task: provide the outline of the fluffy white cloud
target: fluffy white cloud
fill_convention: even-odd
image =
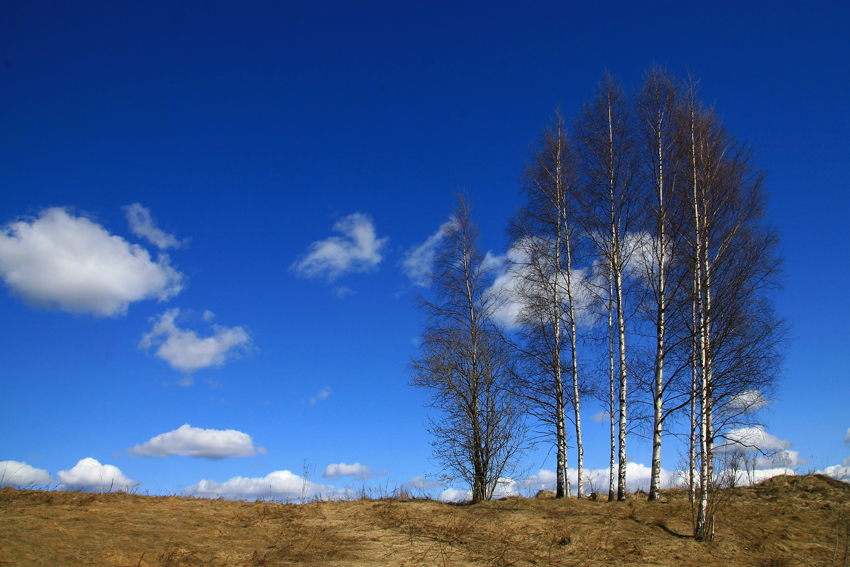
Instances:
[[[255,455],[257,451],[263,453],[264,449],[256,447],[250,435],[236,430],[220,430],[195,428],[185,424],[178,429],[158,435],[143,443],[135,446],[127,451],[132,455],[143,457],[162,457],[178,455],[215,460],[231,457],[243,457]]]
[[[430,278],[436,251],[445,236],[446,230],[451,227],[454,219],[450,219],[441,225],[440,228],[423,243],[410,249],[405,253],[401,263],[402,270],[411,281],[413,285],[427,288],[430,284]]]
[[[850,444],[850,429],[849,427],[845,436],[844,441],[846,444]]]
[[[302,497],[306,499],[319,498],[333,498],[346,495],[345,491],[336,490],[332,485],[318,484],[295,474],[287,470],[273,472],[264,477],[247,478],[238,476],[221,483],[210,480],[203,480],[187,488],[185,492],[191,495],[209,498],[216,498],[220,497],[238,499],[247,499],[270,498],[291,501],[299,501]]]
[[[59,488],[72,490],[111,491],[126,491],[138,483],[126,477],[117,467],[110,465],[104,465],[92,458],[83,458],[72,469],[65,471],[59,471],[57,474],[61,482]]]
[[[325,386],[318,392],[316,396],[310,398],[310,404],[314,406],[320,401],[325,399],[329,397],[332,393],[332,391],[329,387]]]
[[[174,235],[166,233],[160,229],[152,218],[149,210],[137,202],[123,208],[131,230],[136,235],[144,238],[161,249],[172,247],[179,248],[186,245],[187,240],[178,240]]]
[[[213,324],[213,335],[201,339],[194,331],[181,329],[175,325],[175,320],[180,313],[179,309],[175,308],[164,312],[158,319],[154,319],[153,331],[144,335],[138,348],[148,349],[157,344],[156,356],[165,360],[174,368],[188,374],[202,368],[221,365],[237,349],[245,350],[250,347],[251,339],[247,332],[241,327],[229,328]],[[187,379],[180,383],[190,386],[191,380]]]
[[[471,490],[461,490],[453,488],[445,488],[436,499],[445,502],[462,502],[471,500],[472,496]]]
[[[718,446],[718,450],[722,452],[739,447],[750,449],[755,449],[767,452],[779,451],[789,448],[792,444],[787,440],[782,440],[767,432],[764,426],[759,426],[739,428],[731,430],[726,436],[727,442]]]
[[[375,268],[382,260],[381,250],[386,245],[388,238],[377,238],[371,216],[360,213],[355,213],[342,218],[333,225],[332,230],[340,233],[344,236],[334,236],[312,243],[303,257],[291,265],[290,269],[300,277],[313,278],[325,278],[330,282],[347,273],[368,272]]]
[[[799,452],[790,450],[792,443],[788,440],[782,440],[767,432],[763,426],[755,426],[733,429],[727,434],[724,442],[718,445],[716,449],[717,453],[720,457],[739,455],[752,460],[755,468],[760,470],[781,469],[787,469],[807,463],[806,459],[799,458]]]
[[[329,464],[321,474],[323,478],[336,479],[346,476],[355,476],[363,478],[372,478],[375,476],[379,476],[384,473],[373,474],[373,469],[359,463],[347,464],[343,462],[338,464]]]
[[[37,219],[9,223],[0,230],[0,274],[9,288],[34,306],[55,307],[75,313],[91,313],[97,316],[114,316],[126,313],[129,303],[152,298],[165,301],[182,291],[183,275],[171,267],[167,255],[161,254],[155,263],[145,248],[130,244],[120,237],[112,235],[103,227],[85,218],[72,216],[61,207],[42,210]]]
[[[52,481],[51,475],[45,470],[35,468],[23,462],[19,462],[10,460],[0,461],[0,486],[13,486],[24,487],[36,485],[49,485]]]
[[[487,293],[498,302],[494,319],[508,329],[517,328],[524,316],[524,305],[528,298],[540,293],[546,287],[552,286],[555,282],[554,273],[541,277],[534,265],[534,259],[547,249],[547,245],[542,239],[529,237],[515,242],[505,255],[499,256],[488,252],[484,261],[484,267],[495,271],[497,275],[493,284]],[[595,320],[590,310],[593,296],[589,287],[589,269],[573,269],[569,276],[565,273],[561,275],[559,286],[561,290],[571,289],[572,293],[574,312],[578,325],[585,326],[592,324]]]
[[[836,465],[827,467],[822,471],[819,472],[840,481],[850,482],[850,457],[844,460],[843,465]]]

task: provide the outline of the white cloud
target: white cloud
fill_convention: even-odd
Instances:
[[[850,482],[850,456],[845,460],[843,465],[836,465],[825,468],[821,473],[840,481]]]
[[[162,457],[178,455],[216,460],[231,457],[243,457],[255,455],[257,451],[263,452],[262,448],[256,447],[250,435],[236,430],[220,430],[195,428],[185,424],[178,429],[158,435],[143,443],[135,446],[127,451],[132,455],[142,457]]]
[[[325,399],[329,397],[332,393],[332,391],[329,387],[325,386],[318,393],[318,394],[310,399],[310,404],[314,406],[320,401]]]
[[[351,289],[345,286],[340,286],[335,288],[333,292],[338,299],[342,299],[349,295],[356,293]]]
[[[731,430],[726,436],[726,442],[717,447],[718,452],[722,453],[740,448],[747,450],[757,450],[765,452],[772,452],[785,450],[791,447],[790,441],[786,440],[782,440],[767,432],[764,426],[759,426],[739,428]]]
[[[754,468],[765,470],[780,468],[785,469],[805,464],[807,460],[799,457],[799,452],[790,450],[792,443],[788,440],[782,440],[767,432],[763,426],[755,426],[731,430],[726,436],[725,442],[717,446],[716,451],[719,456],[731,455],[737,452],[750,459],[754,459]]]
[[[153,331],[144,335],[138,348],[148,349],[157,344],[156,356],[168,362],[170,366],[183,372],[189,374],[199,369],[223,364],[235,349],[247,350],[251,343],[250,335],[241,327],[228,327],[213,325],[213,335],[201,339],[194,331],[177,328],[174,321],[180,313],[179,309],[175,308],[167,311],[154,321]],[[182,383],[189,386],[192,381],[187,379]]]
[[[381,476],[387,472],[374,473],[373,469],[359,463],[347,464],[343,462],[338,464],[329,464],[321,474],[323,478],[336,479],[346,476],[356,476],[365,479]]]
[[[445,502],[462,502],[471,500],[472,496],[471,490],[461,490],[453,488],[445,488],[437,498],[437,500]]]
[[[850,444],[850,429],[849,427],[845,436],[844,441],[846,444]]]
[[[0,229],[0,274],[9,288],[31,304],[42,307],[57,307],[65,311],[76,313],[91,313],[96,316],[112,316],[125,314],[129,303],[146,299],[168,300],[182,290],[183,275],[171,267],[167,255],[161,253],[155,263],[145,248],[130,244],[120,237],[112,235],[103,227],[85,218],[72,216],[61,207],[42,210],[37,219],[10,223]]]
[[[344,236],[334,236],[312,243],[303,257],[289,267],[299,276],[307,278],[325,278],[330,282],[347,273],[368,272],[374,269],[382,260],[381,249],[386,245],[388,238],[377,238],[371,216],[360,213],[355,213],[342,218],[333,225],[332,230],[340,233]]]
[[[422,475],[419,475],[414,477],[404,485],[409,489],[426,490],[431,490],[443,486],[442,482],[431,480]]]
[[[234,477],[222,483],[218,483],[212,480],[203,480],[187,488],[185,492],[191,495],[209,498],[216,498],[220,497],[238,499],[247,499],[270,498],[291,501],[299,501],[303,495],[304,499],[321,498],[334,498],[345,494],[345,492],[337,490],[331,485],[318,484],[295,474],[287,470],[273,472],[264,477],[254,478]]]
[[[540,238],[527,237],[515,242],[505,255],[499,256],[488,252],[484,261],[484,267],[495,271],[497,275],[495,281],[487,293],[496,300],[498,306],[493,318],[507,329],[516,328],[522,321],[524,314],[524,304],[528,298],[540,293],[544,285],[549,286],[555,283],[554,273],[542,277],[534,271],[532,257],[546,248],[547,244]],[[567,290],[569,285],[572,292],[574,312],[577,324],[586,327],[594,322],[590,309],[593,297],[588,286],[588,269],[573,269],[568,279],[566,272],[561,274],[560,289]],[[566,292],[562,296],[566,301]]]
[[[138,483],[126,477],[117,467],[110,465],[103,465],[98,461],[92,458],[83,458],[72,469],[65,471],[59,471],[57,474],[61,482],[58,488],[74,490],[109,491],[126,491]]]
[[[447,230],[452,226],[453,220],[451,218],[441,225],[438,230],[423,243],[410,249],[405,253],[401,263],[402,270],[411,281],[413,285],[427,288],[430,284],[430,278],[436,251],[438,247],[444,238]]]
[[[183,247],[187,244],[188,240],[179,240],[173,235],[166,233],[160,229],[152,218],[149,210],[137,202],[131,205],[123,207],[131,231],[136,235],[144,238],[161,249],[172,247],[177,248]]]
[[[52,481],[51,475],[45,470],[35,468],[23,462],[19,462],[10,460],[0,461],[0,486],[13,486],[24,487],[36,485],[40,485],[44,486],[49,485]]]
[[[591,416],[591,420],[597,423],[606,423],[610,422],[610,413],[607,411],[601,411]]]
[[[736,411],[747,412],[757,412],[769,406],[770,400],[764,396],[759,390],[747,390],[732,397],[727,405],[727,408]]]

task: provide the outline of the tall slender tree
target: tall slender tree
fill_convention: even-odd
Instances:
[[[764,174],[752,165],[752,151],[728,133],[713,110],[702,107],[696,97],[696,84],[692,81],[681,113],[684,151],[687,163],[687,191],[690,213],[679,232],[686,240],[687,260],[691,270],[693,293],[691,297],[695,354],[693,358],[697,379],[699,458],[698,508],[695,521],[695,538],[702,540],[712,539],[714,530],[714,464],[716,439],[742,417],[738,402],[743,394],[767,391],[775,381],[781,360],[780,347],[784,338],[784,325],[775,318],[771,297],[779,283],[780,261],[776,253],[777,239],[775,231],[765,221]]]
[[[600,257],[604,259],[611,284],[618,352],[618,477],[617,500],[626,500],[626,452],[628,376],[626,342],[626,267],[630,252],[628,236],[637,219],[636,162],[628,101],[621,86],[607,73],[591,100],[585,104],[583,111],[574,128],[583,176],[583,187],[579,198],[582,208],[582,224],[588,236],[594,243]]]
[[[577,497],[584,497],[583,447],[580,410],[581,394],[578,359],[578,319],[582,292],[582,272],[576,269],[576,256],[579,246],[578,224],[573,219],[577,186],[576,157],[567,134],[566,122],[558,109],[547,128],[543,131],[523,176],[523,194],[526,200],[514,219],[509,230],[514,261],[513,272],[518,281],[514,288],[521,306],[519,320],[525,340],[520,348],[532,368],[524,389],[544,423],[553,423],[557,453],[556,498],[568,496],[570,491],[568,471],[566,421],[567,406],[571,405],[577,453]],[[565,387],[565,370],[569,374],[570,385]]]
[[[649,500],[660,499],[661,469],[661,447],[665,420],[678,405],[665,412],[665,396],[678,373],[668,371],[665,377],[665,363],[672,345],[667,332],[668,320],[675,305],[673,300],[686,279],[680,266],[672,265],[679,242],[669,227],[683,211],[677,188],[681,181],[681,167],[679,147],[680,138],[677,126],[677,107],[680,97],[677,82],[661,67],[653,67],[645,74],[642,87],[635,97],[635,112],[637,119],[635,124],[637,152],[641,161],[645,203],[643,207],[646,217],[643,224],[646,236],[640,260],[646,289],[645,312],[653,329],[653,356],[651,378],[649,383],[652,402],[652,455]]]

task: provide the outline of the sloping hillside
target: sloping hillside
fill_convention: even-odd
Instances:
[[[0,490],[0,563],[6,565],[200,566],[307,565],[613,565],[756,566],[831,565],[838,541],[837,565],[843,564],[850,513],[850,486],[823,476],[776,477],[756,486],[729,490],[716,520],[716,541],[701,544],[690,537],[691,508],[683,491],[667,491],[662,502],[648,503],[643,495],[633,495],[624,503],[568,500],[512,498],[474,506],[446,504],[428,500],[364,500],[348,502],[316,502],[304,505],[242,502],[117,494]]]

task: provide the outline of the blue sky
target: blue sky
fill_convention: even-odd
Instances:
[[[0,460],[28,464],[17,477],[83,487],[105,478],[136,482],[142,492],[246,495],[269,483],[278,498],[299,485],[304,461],[315,467],[313,490],[329,493],[368,482],[392,487],[437,474],[424,428],[426,394],[409,386],[407,365],[415,350],[420,318],[410,299],[424,290],[405,271],[404,258],[446,222],[458,190],[469,192],[486,249],[504,254],[506,221],[521,203],[518,179],[532,143],[558,104],[568,118],[576,115],[606,69],[632,88],[652,63],[701,78],[703,100],[715,104],[730,130],[754,145],[756,163],[768,172],[769,216],[780,232],[787,279],[776,305],[793,330],[780,389],[762,417],[764,444],[798,452],[799,471],[850,464],[849,302],[842,288],[850,275],[844,222],[850,207],[847,147],[850,42],[844,29],[850,17],[847,3],[718,2],[708,8],[679,3],[576,5],[569,3],[348,3],[80,3],[7,1],[0,10],[0,267],[4,288],[0,296],[0,410],[3,416]],[[586,404],[586,467],[607,468],[606,426],[588,419],[602,408]],[[528,456],[529,474],[545,485],[555,460],[545,449]],[[649,445],[634,438],[629,453],[635,467],[649,464]],[[678,458],[672,444],[663,457],[666,470],[675,470]]]

